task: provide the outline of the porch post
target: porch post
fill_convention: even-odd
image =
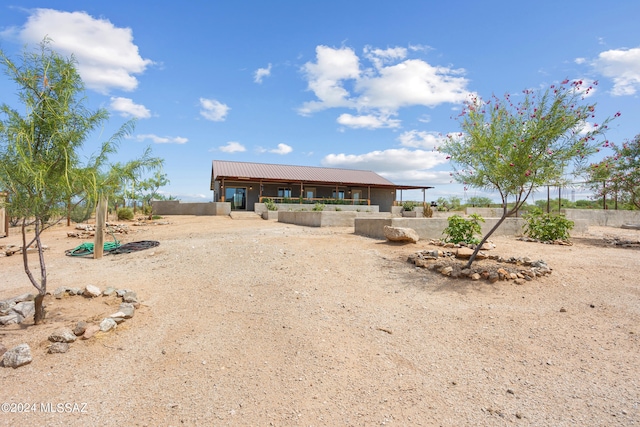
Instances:
[[[221,202],[225,202],[225,198],[224,181],[224,177],[221,181],[220,192],[220,198]]]

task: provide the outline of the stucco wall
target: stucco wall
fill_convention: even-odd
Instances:
[[[404,227],[411,228],[416,231],[421,239],[439,239],[444,237],[442,233],[444,229],[448,226],[448,222],[447,218],[401,218],[393,217],[385,219],[378,219],[356,218],[354,222],[355,229],[353,233],[370,237],[384,239],[384,226]],[[494,235],[518,236],[523,234],[523,230],[524,220],[520,218],[507,218],[494,233]],[[483,235],[489,232],[492,227],[497,223],[498,218],[486,218],[484,223],[481,224]],[[588,227],[586,221],[576,221],[574,229],[569,233],[574,234],[580,234],[585,233]]]
[[[197,215],[201,216],[206,215],[229,215],[231,210],[230,203],[226,202],[189,203],[182,203],[179,201],[152,201],[152,206],[154,214],[163,215]]]
[[[379,212],[379,207],[376,205],[338,205],[326,204],[323,211],[336,211],[337,208],[341,211],[368,212]],[[292,204],[277,203],[278,211],[284,212],[285,211],[312,211],[315,205],[316,204],[300,204],[296,203]],[[261,213],[267,210],[265,203],[255,203],[254,209],[256,213]]]
[[[562,211],[568,219],[575,221],[581,220],[586,221],[589,225],[598,226],[604,226],[619,227],[624,224],[640,224],[640,211],[616,210],[610,210],[574,209],[567,209]]]
[[[303,211],[278,211],[278,221],[280,222],[304,226],[317,227],[354,227],[354,221],[358,218],[371,218],[390,217],[389,213],[342,211],[319,211],[315,212]]]

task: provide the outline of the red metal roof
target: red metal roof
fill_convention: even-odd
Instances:
[[[212,167],[212,182],[220,178],[252,179],[253,180],[262,179],[276,181],[300,181],[358,185],[392,186],[396,185],[374,172],[369,171],[319,167],[284,165],[257,163],[214,160]]]

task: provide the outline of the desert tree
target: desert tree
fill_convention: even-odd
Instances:
[[[31,283],[37,290],[34,319],[37,325],[45,316],[43,300],[47,290],[47,272],[42,241],[42,232],[63,217],[66,210],[65,205],[74,197],[94,197],[101,188],[101,169],[107,165],[108,156],[116,151],[119,141],[133,129],[134,122],[127,122],[110,138],[101,144],[98,154],[83,162],[80,156],[83,146],[92,133],[108,120],[108,112],[103,109],[92,111],[85,106],[84,85],[77,71],[74,57],[66,58],[53,51],[50,40],[46,39],[34,51],[26,50],[21,57],[21,63],[16,63],[0,50],[0,61],[7,76],[17,85],[18,100],[25,107],[22,113],[4,103],[0,107],[0,187],[8,191],[10,195],[10,203],[7,207],[11,215],[20,219],[23,248],[22,252],[24,269]],[[31,269],[27,252],[34,244],[37,250],[39,265],[39,276]],[[33,227],[33,236],[27,237]]]
[[[607,128],[609,118],[599,123],[595,122],[595,104],[586,102],[596,83],[589,85],[581,81],[566,81],[538,90],[524,90],[521,97],[506,95],[502,98],[493,96],[486,102],[476,95],[471,95],[457,119],[460,123],[461,132],[450,135],[439,149],[451,160],[454,179],[465,186],[495,191],[500,195],[503,212],[497,223],[485,234],[468,262],[467,267],[471,266],[480,248],[507,217],[517,212],[535,189],[547,184],[560,182],[567,167],[572,164],[576,170],[583,168],[587,158],[603,144],[600,139]]]
[[[640,209],[640,133],[630,141],[626,141],[620,146],[614,143],[607,143],[612,149],[614,154],[610,156],[605,157],[601,162],[590,165],[588,172],[590,185],[594,193],[595,197],[600,197],[606,202],[607,195],[613,196],[617,203],[618,197],[628,204],[634,209]]]

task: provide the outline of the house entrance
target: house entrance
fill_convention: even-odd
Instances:
[[[225,200],[231,202],[231,210],[246,210],[246,194],[247,190],[246,187],[225,187]]]

